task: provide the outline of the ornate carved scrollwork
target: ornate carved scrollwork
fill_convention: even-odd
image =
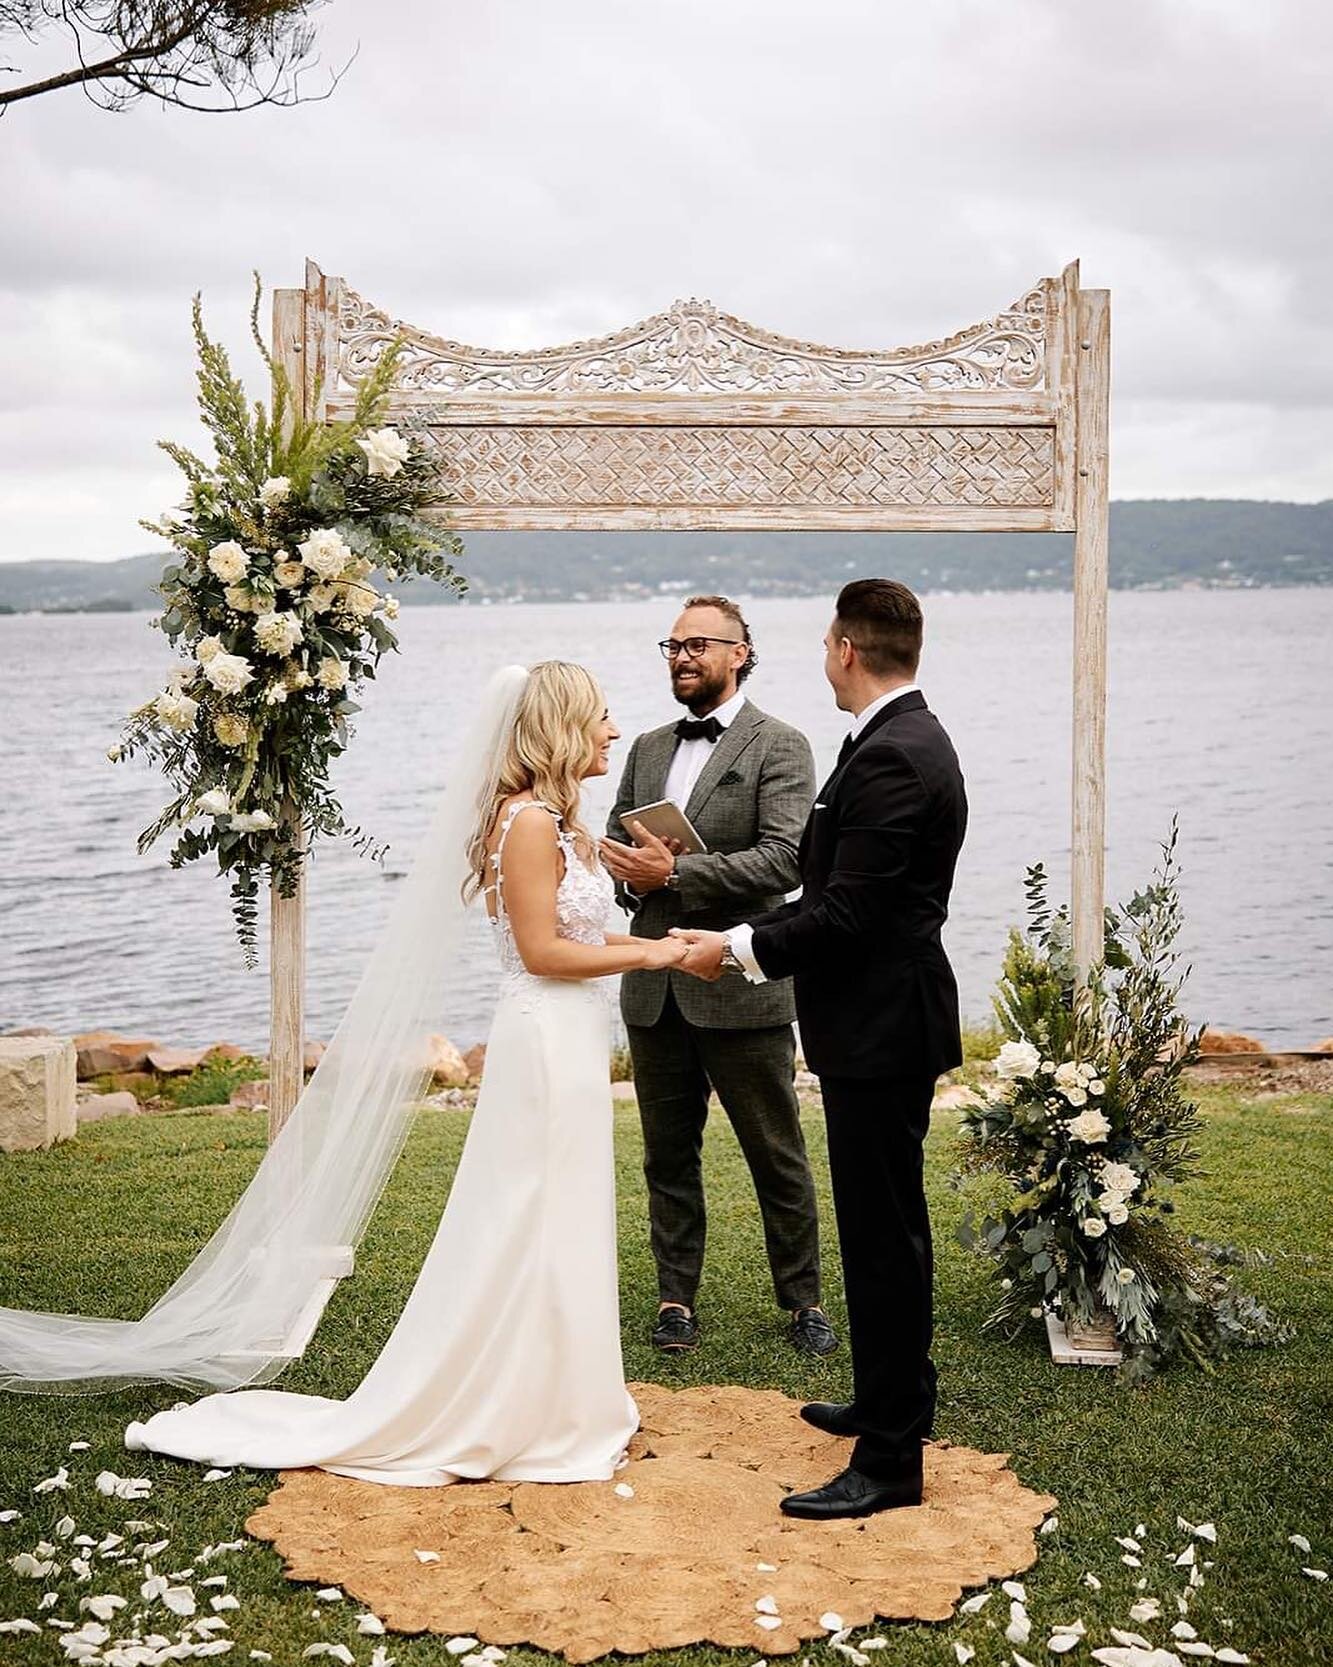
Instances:
[[[975,390],[1031,390],[1044,386],[1047,318],[1053,281],[1045,278],[1003,312],[939,341],[881,352],[856,352],[801,342],[757,328],[698,300],[679,301],[663,313],[609,335],[558,347],[522,352],[500,352],[461,345],[398,323],[345,286],[341,291],[338,352],[330,393],[354,389],[396,335],[405,341],[398,384],[403,390],[447,395],[659,393],[792,394],[859,393],[910,394]]]

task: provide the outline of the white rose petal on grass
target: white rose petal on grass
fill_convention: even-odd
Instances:
[[[631,1499],[635,1497],[635,1491],[632,1486],[627,1483],[621,1482],[616,1485],[614,1489],[615,1496],[625,1499]]]
[[[354,1667],[355,1658],[352,1652],[347,1646],[340,1643],[330,1643],[322,1642],[307,1646],[302,1653],[303,1658],[328,1656],[345,1664],[345,1667]]]
[[[71,1441],[68,1447],[68,1452],[72,1453],[90,1450],[91,1445],[89,1442],[81,1440]]]
[[[755,1624],[766,1630],[775,1630],[782,1625],[781,1619],[776,1616],[762,1614],[755,1617]]]
[[[233,1594],[224,1593],[210,1598],[210,1607],[217,1613],[232,1610],[236,1610],[241,1607],[240,1600]]]
[[[1212,1658],[1216,1655],[1213,1647],[1204,1641],[1185,1641],[1177,1644],[1177,1649],[1180,1654],[1201,1658]]]
[[[256,1661],[270,1662],[274,1659],[269,1652],[257,1649],[252,1649],[249,1653],[249,1659]]]
[[[219,1639],[195,1645],[191,1653],[194,1657],[206,1657],[224,1654],[234,1647],[233,1641]]]
[[[1174,1560],[1174,1566],[1187,1567],[1195,1563],[1196,1559],[1195,1547],[1190,1543]]]
[[[59,1602],[59,1592],[46,1592],[43,1595],[37,1607],[39,1612],[44,1611],[52,1607]]]
[[[22,1514],[19,1510],[10,1508],[0,1512],[0,1524],[7,1524],[20,1519]],[[1308,1543],[1303,1549],[1309,1550]]]
[[[1001,1584],[1001,1591],[1008,1596],[1016,1603],[1025,1604],[1027,1595],[1024,1585],[1018,1581],[1008,1580]]]
[[[1021,1606],[1012,1606],[1010,1622],[1005,1630],[1005,1637],[1013,1645],[1027,1644],[1031,1635],[1031,1620]]]
[[[474,1637],[463,1635],[447,1639],[445,1647],[448,1653],[455,1656],[462,1655],[475,1650],[479,1647],[479,1640]]]
[[[1248,1655],[1229,1647],[1223,1647],[1216,1652],[1215,1659],[1219,1662],[1226,1663],[1230,1667],[1247,1667],[1250,1662]]]
[[[68,1538],[75,1532],[76,1524],[72,1517],[65,1515],[58,1520],[55,1526],[55,1532],[59,1538]]]
[[[1058,1515],[1053,1515],[1046,1518],[1039,1528],[1039,1534],[1044,1536],[1057,1531],[1059,1527],[1059,1519]]]
[[[1138,1633],[1112,1627],[1109,1631],[1118,1644],[1133,1649],[1151,1650],[1153,1647],[1147,1639]]]
[[[80,1599],[79,1609],[93,1614],[99,1621],[108,1621],[113,1618],[117,1610],[126,1607],[127,1599],[117,1594],[98,1594]]]
[[[42,1580],[55,1571],[57,1565],[52,1561],[39,1559],[26,1550],[8,1559],[9,1566],[21,1576]]]
[[[369,1667],[393,1667],[396,1659],[388,1654],[386,1646],[379,1645],[374,1648],[370,1660]],[[503,1654],[500,1659],[504,1659]]]
[[[193,1591],[188,1587],[176,1586],[166,1588],[161,1594],[161,1600],[172,1613],[185,1617],[195,1615],[197,1606]]]
[[[961,1613],[977,1613],[990,1601],[993,1595],[992,1591],[983,1591],[964,1601],[959,1607]]]
[[[0,1621],[0,1634],[9,1634],[28,1633],[41,1634],[41,1629],[36,1623],[25,1617],[19,1617],[10,1620]]]
[[[416,1549],[414,1555],[420,1564],[425,1564],[438,1563],[440,1560],[440,1554],[436,1551]]]
[[[1080,1642],[1079,1635],[1072,1633],[1055,1633],[1047,1641],[1047,1650],[1056,1654],[1066,1653],[1077,1647]]]
[[[228,1478],[232,1475],[232,1471],[223,1469],[214,1468],[207,1471],[202,1479],[206,1482],[212,1482]]]
[[[357,1630],[360,1635],[375,1636],[383,1635],[386,1629],[384,1623],[374,1613],[367,1612],[357,1616]]]
[[[1133,1568],[1139,1568],[1142,1566],[1141,1559],[1131,1554],[1124,1554],[1121,1558],[1122,1563]]]
[[[53,1476],[46,1478],[34,1485],[32,1491],[36,1494],[42,1494],[52,1491],[67,1490],[70,1486],[68,1469],[62,1466]]]
[[[1084,1584],[1094,1591],[1098,1591],[1102,1589],[1102,1583],[1099,1578],[1089,1571],[1084,1573],[1082,1580]]]
[[[1142,1623],[1161,1618],[1161,1605],[1159,1600],[1155,1598],[1141,1599],[1133,1605],[1129,1612],[1129,1618],[1136,1622]]]
[[[778,1603],[773,1595],[765,1595],[755,1601],[754,1607],[760,1614],[773,1615],[778,1614]]]
[[[1301,1572],[1308,1577],[1321,1582],[1325,1581],[1329,1578],[1328,1571],[1321,1568],[1309,1567],[1302,1567]]]
[[[1215,1524],[1210,1521],[1199,1524],[1192,1531],[1195,1537],[1216,1544],[1217,1534]]]
[[[956,1660],[960,1667],[966,1667],[966,1664],[972,1660],[976,1653],[973,1647],[958,1641],[954,1641],[953,1648]]]
[[[327,1602],[340,1601],[345,1597],[341,1588],[332,1586],[318,1589],[315,1594],[317,1599]]]
[[[1298,1534],[1288,1535],[1288,1543],[1304,1554],[1310,1554],[1312,1548],[1311,1543],[1304,1535]],[[4,1513],[0,1515],[0,1520],[5,1520],[9,1517],[10,1513]],[[11,1513],[15,1515],[19,1513]]]
[[[843,1630],[844,1624],[842,1617],[835,1612],[829,1611],[820,1616],[820,1625],[830,1632],[839,1632]]]

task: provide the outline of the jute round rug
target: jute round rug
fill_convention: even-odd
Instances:
[[[672,1389],[634,1383],[643,1426],[630,1447],[630,1461],[612,1481],[563,1485],[472,1483],[437,1489],[402,1489],[357,1482],[314,1470],[283,1472],[278,1488],[245,1524],[250,1534],[275,1544],[292,1579],[339,1585],[398,1632],[467,1635],[495,1645],[528,1644],[582,1664],[613,1651],[631,1654],[708,1642],[769,1655],[794,1653],[805,1639],[828,1634],[830,1612],[850,1628],[883,1619],[946,1620],[965,1589],[1021,1572],[1037,1561],[1035,1529],[1057,1501],[1021,1486],[1003,1456],[934,1442],[926,1451],[924,1504],[857,1521],[806,1523],[781,1517],[778,1504],[786,1491],[818,1485],[846,1464],[848,1443],[816,1432],[798,1417],[799,1404],[777,1392],[733,1387]]]

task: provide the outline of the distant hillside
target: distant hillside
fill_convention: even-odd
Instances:
[[[1071,583],[1073,536],[1032,534],[632,533],[493,533],[468,535],[464,565],[473,599],[574,600],[631,597],[693,589],[722,590],[744,595],[799,595],[830,591],[852,574],[894,574],[920,590],[1068,589]],[[1111,580],[1114,588],[1249,587],[1333,584],[1333,500],[1312,504],[1234,500],[1124,500],[1111,505]],[[154,608],[152,588],[165,557],[150,553],[109,562],[37,561],[0,564],[0,609],[7,611]],[[405,603],[438,603],[448,600],[435,587],[420,583],[401,587]]]

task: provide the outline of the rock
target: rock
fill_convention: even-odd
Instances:
[[[246,1050],[229,1042],[224,1041],[214,1043],[204,1050],[201,1062],[208,1065],[232,1062],[247,1057]]]
[[[456,1046],[443,1035],[433,1034],[427,1038],[428,1058],[431,1073],[436,1083],[452,1087],[461,1087],[467,1084],[469,1075],[468,1068],[463,1056]]]
[[[470,1082],[479,1083],[483,1072],[486,1053],[485,1043],[479,1043],[470,1048],[463,1056],[464,1064],[467,1070]]]
[[[159,1047],[155,1040],[126,1038],[110,1031],[92,1031],[73,1038],[77,1054],[78,1077],[84,1079],[104,1074],[142,1070],[147,1067],[149,1052]]]
[[[304,1043],[303,1054],[303,1071],[308,1074],[313,1072],[318,1066],[327,1050],[327,1045],[321,1041],[311,1040]]]
[[[58,1034],[47,1027],[23,1027],[4,1032],[3,1036],[11,1038],[27,1038],[49,1036]]]
[[[1229,1032],[1208,1028],[1203,1033],[1201,1040],[1201,1050],[1205,1055],[1211,1053],[1229,1054],[1252,1053],[1264,1053],[1268,1051],[1262,1042],[1239,1033]]]
[[[52,1035],[0,1038],[0,1150],[9,1151],[49,1148],[54,1142],[74,1137],[77,1133],[76,1099],[77,1081],[77,1052],[73,1040]]]
[[[164,1075],[189,1074],[201,1064],[208,1049],[185,1049],[155,1047],[149,1052],[147,1059],[150,1069]]]
[[[76,1109],[79,1124],[139,1114],[143,1108],[132,1093],[121,1091],[109,1093],[85,1095],[79,1099]]]
[[[269,1104],[270,1083],[266,1080],[254,1080],[238,1084],[232,1092],[229,1101],[232,1106],[244,1109],[267,1109]]]
[[[140,1099],[152,1097],[158,1093],[161,1081],[154,1073],[147,1071],[114,1072],[106,1078],[106,1092],[130,1092]],[[87,1089],[91,1093],[95,1090]]]

